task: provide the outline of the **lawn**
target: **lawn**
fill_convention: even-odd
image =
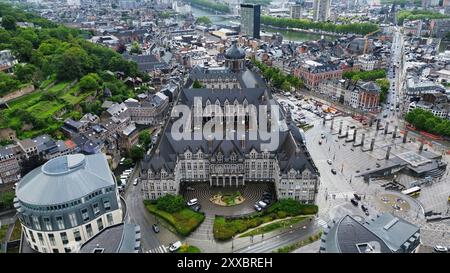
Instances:
[[[182,246],[181,246],[179,250],[178,249],[177,253],[201,253],[201,251],[198,247],[190,245],[184,245]]]
[[[299,202],[292,199],[283,199],[273,204],[267,211],[253,214],[255,215],[234,219],[226,219],[220,216],[215,217],[213,229],[214,237],[218,240],[228,240],[236,235],[244,232],[249,229],[254,228],[277,219],[283,219],[290,216],[313,215],[318,212],[318,207],[315,205],[302,204]],[[276,225],[268,228],[270,229],[277,228]]]
[[[6,225],[2,225],[0,228],[0,242],[3,242],[5,239],[6,234],[8,230],[8,227],[10,226]]]
[[[65,105],[60,103],[56,101],[40,101],[40,102],[36,104],[31,107],[27,108],[27,111],[34,114],[35,117],[41,119],[45,119],[52,116],[57,112],[62,109]]]
[[[153,214],[160,217],[165,220],[171,225],[172,225],[179,234],[183,236],[187,236],[197,228],[203,221],[205,217],[204,214],[196,212],[188,208],[185,208],[177,212],[173,213],[169,213],[165,211],[159,210],[157,209],[155,204],[152,204],[146,201],[145,205],[148,211]]]
[[[300,217],[295,217],[288,219],[275,222],[253,230],[245,233],[239,236],[240,237],[245,237],[258,235],[273,231],[277,229],[286,227],[300,222],[309,218],[310,217],[302,216],[298,216]]]
[[[322,235],[322,231],[318,232],[320,233],[311,236],[306,240],[301,240],[293,243],[284,247],[279,248],[279,249],[273,252],[277,253],[289,253],[299,248],[314,242],[320,239],[321,235]]]
[[[56,84],[50,88],[49,88],[48,92],[53,94],[57,94],[69,85],[70,82],[62,82],[57,84]]]
[[[85,93],[77,95],[75,95],[79,92],[79,88],[78,84],[74,86],[67,92],[62,96],[61,97],[63,100],[72,105],[76,105],[78,104],[90,95],[90,93]]]
[[[230,239],[237,234],[244,232],[250,228],[254,228],[262,224],[270,222],[277,218],[275,214],[271,214],[267,215],[257,214],[256,216],[247,218],[233,219],[226,219],[220,216],[215,218],[213,229],[214,237],[218,240],[226,240]]]
[[[8,103],[10,108],[5,110],[0,111],[0,128],[12,128],[16,130],[20,139],[34,137],[41,134],[46,133],[50,134],[59,129],[62,124],[63,123],[52,118],[54,115],[65,107],[72,103],[78,103],[87,97],[74,98],[74,101],[69,101],[57,99],[48,99],[43,95],[47,93],[60,98],[65,95],[63,91],[69,84],[69,82],[61,82],[51,87],[48,91],[38,90],[30,94],[21,97]],[[37,128],[29,130],[20,130],[24,124],[20,116],[16,115],[17,110],[24,110],[33,115],[37,119],[46,123],[45,128],[37,129]],[[49,122],[50,119],[53,122]]]
[[[20,221],[17,219],[15,223],[14,228],[13,230],[9,241],[11,241],[20,240],[21,236],[22,227]]]

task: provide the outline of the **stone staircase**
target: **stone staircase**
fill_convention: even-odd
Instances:
[[[210,214],[205,214],[205,218],[201,225],[193,232],[189,235],[190,240],[191,239],[200,240],[211,241],[213,238],[214,215]]]

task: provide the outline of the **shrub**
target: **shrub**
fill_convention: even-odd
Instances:
[[[287,217],[287,213],[284,211],[278,211],[277,214],[278,218],[283,218]]]
[[[157,199],[157,201],[156,205],[157,209],[165,211],[171,213],[177,212],[181,210],[186,207],[186,206],[185,202],[182,196],[178,195],[173,195],[169,194],[164,196]]]

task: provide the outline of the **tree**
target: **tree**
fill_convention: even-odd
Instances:
[[[162,210],[170,213],[174,213],[179,211],[186,207],[186,204],[182,196],[178,195],[174,195],[168,194],[166,195],[161,197],[157,199],[157,201],[156,206],[158,210]]]
[[[6,29],[7,30],[16,30],[16,20],[13,16],[7,15],[6,15],[2,17],[2,27]]]
[[[117,52],[120,54],[124,53],[126,50],[126,46],[123,44],[121,43],[117,46],[116,51]]]
[[[39,155],[34,155],[32,156],[31,156],[27,159],[22,160],[21,165],[20,163],[21,169],[21,175],[22,177],[29,173],[29,172],[42,165],[47,161],[41,156]]]
[[[6,95],[6,94],[16,90],[19,86],[20,84],[20,82],[10,75],[3,72],[0,72],[0,96]]]
[[[37,68],[33,65],[32,64],[28,64],[22,65],[24,64],[19,64],[15,66],[14,67],[14,73],[18,80],[22,82],[22,83],[26,83],[32,81],[33,77],[36,72]]]
[[[0,29],[0,43],[6,44],[10,43],[12,37],[10,33],[4,29]]]
[[[84,92],[91,91],[95,91],[99,89],[100,87],[98,80],[98,75],[93,73],[91,73],[87,75],[82,77],[80,80],[79,84],[80,90]],[[97,78],[95,77],[96,75],[97,77]]]
[[[196,88],[203,88],[203,85],[199,82],[201,81],[196,80],[193,82],[193,86],[191,87]]]
[[[15,194],[13,191],[9,191],[2,193],[0,197],[0,207],[7,208],[9,208],[13,206],[13,205]]]
[[[32,54],[33,46],[31,42],[20,37],[15,37],[11,39],[11,44],[13,52],[16,54],[20,61],[21,62],[27,62],[29,61]]]
[[[197,23],[200,24],[206,25],[210,25],[212,22],[209,17],[205,16],[202,16],[197,18]]]
[[[130,149],[129,156],[133,161],[134,162],[136,163],[142,159],[143,159],[145,152],[143,148],[139,146],[135,145]]]
[[[139,134],[139,143],[144,147],[146,151],[151,143],[152,139],[151,140],[151,135],[147,129]]]
[[[72,47],[67,49],[63,54],[57,57],[56,70],[57,76],[59,80],[73,80],[81,77],[92,70],[94,66],[93,62],[91,58],[86,51],[78,47]]]
[[[130,53],[135,54],[141,54],[142,52],[142,51],[138,42],[134,41],[136,42],[133,42],[130,50]]]

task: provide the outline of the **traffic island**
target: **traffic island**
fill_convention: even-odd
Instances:
[[[223,194],[219,192],[219,193],[210,198],[210,201],[214,204],[221,206],[233,206],[241,204],[245,201],[245,199],[239,191],[236,192],[232,194]]]

